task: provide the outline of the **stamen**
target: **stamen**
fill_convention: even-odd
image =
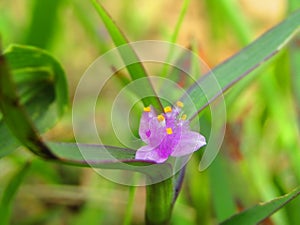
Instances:
[[[187,116],[188,115],[184,114],[181,116],[181,120],[186,120]]]
[[[157,118],[158,121],[161,122],[165,120],[165,117],[162,115],[158,115]]]
[[[183,108],[184,105],[183,102],[179,101],[176,102],[177,107],[182,108]]]
[[[150,112],[151,111],[151,107],[149,105],[148,107],[144,107],[144,112]]]
[[[166,128],[166,132],[168,135],[173,134],[172,128]]]
[[[165,113],[172,112],[172,108],[169,106],[168,106],[164,108],[164,111]]]

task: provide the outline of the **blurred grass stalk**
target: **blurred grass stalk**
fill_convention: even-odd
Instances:
[[[7,225],[11,224],[11,217],[13,204],[14,198],[18,190],[22,183],[30,168],[31,163],[29,162],[28,162],[12,177],[2,194],[2,197],[0,203],[0,225]]]
[[[27,35],[25,38],[25,43],[29,45],[33,45],[47,50],[50,46],[54,36],[57,29],[58,24],[59,20],[58,14],[61,4],[65,1],[61,0],[44,0],[42,1],[38,0],[34,0],[32,10],[30,14],[31,15],[31,19]]]
[[[285,69],[289,63],[288,56],[282,53],[279,60],[281,59],[279,66],[272,71],[268,70],[269,76],[263,73],[262,78],[255,82],[261,83],[261,89],[266,93],[262,94],[267,97],[265,104],[271,109],[270,113],[274,123],[277,123],[279,138],[283,141],[282,146],[286,146],[288,149],[287,153],[290,161],[293,166],[295,174],[300,182],[298,167],[300,163],[299,153],[297,137],[298,135],[295,118],[293,105],[290,101],[293,97],[288,94],[284,96],[279,95],[285,92],[281,89],[289,87],[280,87],[275,85],[274,77],[281,77],[284,81],[284,74],[288,74],[291,72]],[[237,38],[241,46],[248,44],[252,39],[252,31],[246,19],[242,13],[235,0],[224,0],[214,1],[206,1],[207,6],[207,10],[211,19],[211,25],[214,36],[217,40],[222,40],[223,35],[227,33],[226,27],[233,31],[233,36]],[[250,161],[249,165],[253,176],[253,181],[258,189],[263,200],[274,198],[279,194],[278,187],[272,182],[272,173],[265,163],[261,164],[255,155],[255,150],[252,154],[248,152],[247,157]],[[228,97],[234,96],[230,102],[226,101],[229,108],[236,103],[237,98],[248,85],[250,80],[246,80],[233,89]],[[217,215],[226,214],[227,208],[222,209],[219,205],[225,204],[221,197],[213,202]],[[288,220],[283,211],[281,211],[272,217],[277,224],[287,224]],[[216,186],[223,186],[222,179],[217,180],[210,172],[211,182]],[[299,1],[291,0],[289,5],[294,9],[299,8]],[[221,195],[225,192],[213,188],[212,191],[213,196]],[[252,124],[259,123],[258,118],[247,118]],[[227,20],[221,20],[220,14],[227,18]],[[258,140],[265,138],[261,136],[257,136]],[[277,151],[276,149],[268,149],[272,152]],[[213,164],[209,170],[214,170]],[[267,149],[263,148],[261,150],[266,151]],[[276,148],[274,144],[272,146]],[[252,161],[252,155],[254,158]]]

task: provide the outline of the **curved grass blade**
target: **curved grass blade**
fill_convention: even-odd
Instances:
[[[11,210],[14,198],[21,184],[28,172],[30,168],[31,163],[26,163],[12,178],[3,192],[2,197],[0,204],[0,225],[6,225],[10,224],[10,222]]]
[[[35,80],[40,79],[46,79],[38,72],[42,71],[47,72],[47,80],[55,84],[54,89],[57,103],[57,107],[56,107],[58,115],[62,116],[67,109],[69,104],[68,88],[66,79],[65,74],[63,69],[56,59],[44,50],[35,47],[13,44],[5,51],[4,56],[7,60],[9,66],[12,71],[12,74],[17,73],[14,77],[19,77],[16,79],[22,80],[30,78]],[[38,73],[40,77],[37,77]],[[24,77],[25,74],[28,77]]]
[[[128,41],[125,36],[117,26],[112,19],[105,10],[102,5],[95,0],[91,0],[91,1],[98,13],[106,27],[117,48],[122,45],[128,44]],[[138,57],[132,48],[123,48],[119,50],[120,54],[132,79],[132,80],[136,80],[142,78],[148,77],[146,71],[141,63],[137,63],[131,64],[132,60],[139,62]],[[143,103],[147,106],[151,104],[157,109],[163,111],[162,105],[149,79],[149,85],[142,88],[145,88],[147,93],[152,93],[152,96],[142,99]]]
[[[38,131],[43,132],[50,128],[63,113],[67,109],[68,101],[68,97],[67,86],[64,73],[60,65],[49,54],[38,48],[16,45],[12,45],[0,58],[0,107],[3,114],[0,123],[1,137],[0,142],[1,149],[0,157],[12,151],[22,143],[36,154],[46,158],[52,158],[54,157],[48,149],[39,138]],[[36,129],[32,122],[36,124],[39,129]],[[32,118],[28,117],[32,114]]]
[[[298,188],[288,194],[265,203],[257,205],[234,216],[221,223],[221,225],[241,225],[239,224],[248,225],[253,225],[257,224],[270,216],[277,211],[283,207],[291,201],[300,195],[300,188]]]
[[[194,85],[190,87],[186,95],[185,95],[180,99],[184,102],[190,97],[194,105],[198,110],[192,117],[193,118],[211,102],[241,79],[270,61],[282,48],[286,46],[290,39],[291,39],[299,32],[300,24],[300,10],[298,10],[282,22],[253,42],[245,48],[224,62],[215,67],[211,72],[205,75],[197,81]]]

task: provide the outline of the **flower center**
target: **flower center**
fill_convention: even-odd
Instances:
[[[166,132],[168,135],[173,134],[173,132],[172,128],[166,128]]]

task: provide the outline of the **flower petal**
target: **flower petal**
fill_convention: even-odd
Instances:
[[[173,152],[172,151],[171,156],[178,157],[190,154],[197,150],[201,147],[207,144],[206,143],[205,137],[200,134],[196,132],[190,131],[186,131],[188,132],[183,132],[180,137],[179,143],[178,144],[175,148]]]
[[[159,156],[159,155],[156,149],[154,149],[150,146],[146,145],[148,146],[144,146],[138,149],[135,156],[135,159],[142,160],[148,160],[155,161],[157,163],[161,163],[167,160],[168,159],[168,155],[167,157],[163,157]]]
[[[139,135],[144,142],[154,148],[158,146],[161,142],[166,134],[165,133],[165,124],[163,120],[163,122],[159,122],[157,118],[157,115],[152,107],[150,112],[143,112],[140,123],[139,131]]]
[[[149,126],[151,134],[149,138],[149,145],[155,148],[155,147],[159,146],[167,134],[166,133],[165,123],[164,122],[160,122],[156,119],[158,118],[154,118],[150,121]]]
[[[140,122],[139,131],[139,135],[144,142],[148,144],[149,142],[149,138],[152,132],[151,133],[150,125],[150,121],[157,116],[157,115],[152,106],[150,106],[150,112],[144,111],[142,114]]]

